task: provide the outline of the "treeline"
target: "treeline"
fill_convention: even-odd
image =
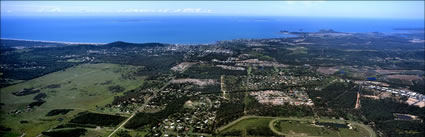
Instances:
[[[268,116],[279,117],[281,116],[286,117],[290,116],[301,117],[312,116],[315,114],[310,106],[305,106],[301,105],[299,106],[287,104],[281,105],[271,105],[261,104],[255,101],[256,102],[251,103],[247,106],[247,110],[248,114],[256,115],[261,116]]]
[[[266,137],[279,136],[277,135],[272,131],[271,130],[269,127],[251,127],[246,129],[248,135],[253,136],[262,136]]]
[[[179,78],[189,78],[208,79],[219,79],[221,75],[242,75],[246,74],[246,71],[234,70],[228,70],[217,67],[214,66],[201,64],[202,65],[195,65],[191,67],[182,73],[176,74],[176,77]]]
[[[216,116],[216,120],[215,127],[219,127],[226,124],[231,122],[243,116],[244,108],[244,104],[241,102],[225,102],[221,104],[217,111]]]
[[[79,64],[74,62],[58,61],[60,56],[68,55],[70,54],[77,55],[81,55],[87,52],[82,50],[78,50],[74,47],[77,47],[83,49],[87,46],[80,46],[58,47],[46,48],[36,48],[28,50],[24,52],[11,51],[0,55],[0,64],[6,64],[11,66],[11,68],[0,70],[3,74],[3,78],[11,79],[24,80],[29,80],[50,73],[65,69],[72,66]]]
[[[69,129],[61,129],[57,130],[49,131],[42,132],[43,135],[51,137],[80,137],[82,135],[86,134],[87,130],[83,128],[73,128]]]
[[[125,117],[114,115],[103,114],[97,113],[86,112],[88,111],[84,112],[82,112],[77,115],[76,117],[69,121],[71,122],[69,123],[85,124],[101,126],[115,126],[119,124],[121,122],[127,118]]]
[[[108,90],[114,93],[119,93],[124,91],[125,89],[125,88],[119,85],[115,85],[113,86],[108,86]]]
[[[425,125],[423,122],[419,121],[412,121],[394,120],[390,120],[388,121],[384,121],[377,123],[377,127],[382,130],[385,136],[392,137],[424,137],[425,135]]]
[[[28,80],[71,67],[85,62],[67,62],[67,58],[61,58],[64,56],[71,55],[77,57],[84,57],[84,56],[96,58],[96,62],[106,62],[119,64],[151,66],[156,71],[168,70],[174,64],[182,60],[183,56],[181,55],[148,56],[136,54],[128,54],[126,51],[140,50],[144,48],[150,48],[166,46],[166,45],[158,43],[152,43],[136,44],[121,42],[116,42],[101,46],[81,44],[77,45],[60,47],[30,48],[21,51],[21,50],[2,48],[0,56],[0,63],[11,67],[0,70],[3,74],[0,80],[2,87],[12,84],[6,79],[23,80]],[[101,54],[90,54],[86,52],[90,50],[95,50],[118,51],[116,56],[112,56]],[[41,44],[38,42],[25,42],[27,46]],[[20,42],[18,41],[12,41],[11,43]]]
[[[399,103],[394,101],[390,99],[386,99],[376,100],[366,98],[362,98],[361,101],[361,110],[368,120],[375,121],[379,121],[390,120],[394,119],[393,113],[399,113],[410,114],[418,116],[422,119],[425,119],[425,108],[420,108],[416,106],[412,106],[404,103]]]
[[[191,85],[189,89],[187,90],[194,91],[196,92],[197,91],[202,92],[201,94],[206,94],[217,93],[217,92],[221,93],[221,88],[219,84],[215,84],[213,85],[199,86],[195,85]]]
[[[130,55],[123,54],[118,56],[109,56],[103,55],[105,56],[99,56],[98,59],[103,61],[104,62],[118,64],[130,65],[141,66],[145,66],[145,68],[135,73],[141,75],[155,74],[161,72],[169,71],[169,69],[179,62],[181,62],[184,56],[180,55],[168,55],[154,56],[138,55],[134,55],[130,56]]]
[[[135,90],[130,90],[132,91],[125,92],[124,95],[120,96],[114,96],[114,101],[113,99],[112,105],[121,105],[126,106],[133,103],[134,102],[138,103],[142,103],[144,102],[144,98],[143,97],[149,93],[137,91]],[[131,100],[134,99],[136,100]],[[142,99],[141,97],[142,95]]]
[[[137,113],[125,126],[125,128],[134,129],[139,129],[144,127],[145,126],[150,125],[152,126],[158,124],[162,120],[166,118],[168,118],[169,115],[173,114],[182,110],[183,108],[184,103],[188,100],[188,97],[184,96],[180,98],[179,98],[172,103],[168,104],[165,109],[155,113],[147,113],[141,112],[143,113]]]
[[[414,137],[423,137],[425,134],[425,124],[421,121],[395,120],[394,119],[394,113],[399,113],[416,115],[421,119],[425,119],[425,108],[420,108],[415,106],[411,106],[407,104],[401,103],[396,102],[390,99],[373,100],[373,99],[362,98],[361,103],[361,111],[366,117],[369,122],[372,121],[375,123],[377,128],[383,132],[385,136],[394,137],[407,137],[405,136]]]
[[[320,91],[309,91],[307,92],[309,96],[313,101],[316,107],[321,107],[342,108],[354,108],[355,103],[356,101],[357,89],[354,83],[348,83],[338,82],[330,85],[324,88]]]
[[[73,111],[73,109],[54,109],[50,111],[45,115],[47,116],[51,116],[60,115],[58,114],[64,115],[71,111]]]
[[[266,54],[274,58],[280,63],[292,65],[301,65],[308,64],[318,66],[326,64],[328,65],[361,66],[378,66],[385,68],[392,69],[393,65],[400,67],[400,69],[417,70],[424,70],[424,62],[410,61],[412,59],[423,60],[425,56],[423,50],[423,45],[421,45],[409,42],[405,39],[401,39],[396,37],[390,37],[398,40],[395,40],[386,38],[374,39],[368,38],[360,40],[356,38],[338,38],[326,39],[309,37],[305,40],[316,44],[313,46],[306,46],[308,54],[290,54],[293,52],[289,50],[285,46],[270,48],[265,48]],[[384,59],[388,57],[406,59],[404,60],[392,61],[372,60],[375,59]],[[354,46],[343,46],[352,41],[361,41],[365,43]],[[371,41],[372,45],[363,46],[363,44]],[[381,50],[384,49],[392,49],[405,49],[407,50]]]

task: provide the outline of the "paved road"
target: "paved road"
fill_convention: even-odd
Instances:
[[[294,136],[282,133],[276,129],[274,128],[273,124],[275,121],[282,120],[291,120],[304,121],[308,120],[309,121],[313,119],[311,118],[304,118],[286,117],[279,117],[261,116],[244,116],[240,118],[236,120],[235,120],[228,124],[217,129],[218,132],[222,131],[245,119],[254,118],[272,118],[274,119],[269,122],[269,128],[275,133],[279,135],[290,136]],[[347,121],[350,123],[354,125],[359,126],[363,128],[369,132],[369,137],[375,137],[377,136],[375,132],[369,127],[365,125],[352,121]],[[320,119],[320,121],[329,122],[333,122],[338,121],[340,120],[326,119]],[[305,137],[316,137],[314,136],[302,136]]]
[[[279,135],[289,136],[290,137],[292,136],[297,137],[301,136],[302,137],[317,137],[317,136],[299,135],[293,135],[285,134],[281,132],[274,128],[273,124],[275,121],[282,120],[288,120],[305,121],[309,121],[313,119],[311,118],[300,118],[282,117],[274,117],[277,119],[273,119],[269,124],[269,128],[274,132]],[[361,127],[367,131],[369,132],[369,137],[376,137],[376,133],[369,127],[363,124],[361,124],[357,122],[346,120],[348,122],[354,125]],[[325,122],[341,122],[341,120],[327,119],[321,119],[318,121]],[[339,135],[339,132],[338,133]]]
[[[107,137],[112,137],[113,133],[114,135],[115,133],[116,132],[127,123],[130,119],[134,117],[136,113],[134,113],[126,120],[117,128]]]
[[[157,93],[161,91],[171,83],[171,82],[174,78],[174,77],[162,87],[159,89],[154,91],[152,96],[148,97],[148,99],[146,99],[144,103],[137,111],[133,112],[131,116],[125,120],[122,124],[111,133],[108,137],[111,137],[120,129],[129,121],[138,113],[136,112],[142,112],[145,108],[152,98],[156,97]]]

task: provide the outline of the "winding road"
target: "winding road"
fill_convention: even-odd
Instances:
[[[220,132],[230,127],[243,120],[251,118],[272,118],[274,119],[269,122],[269,128],[275,133],[279,135],[285,135],[283,136],[293,137],[297,136],[298,137],[297,135],[291,135],[283,133],[274,128],[273,123],[280,120],[287,120],[306,121],[310,121],[314,119],[312,118],[307,117],[305,118],[285,117],[277,117],[259,116],[244,116],[240,118],[231,122],[228,124],[217,129],[217,132]],[[347,122],[351,123],[352,124],[363,128],[369,133],[369,137],[377,137],[376,133],[369,127],[363,124],[356,122],[347,120]],[[334,122],[339,121],[341,120],[327,119],[320,119],[320,121],[325,122]],[[312,136],[302,135],[302,137],[318,137],[316,136]]]

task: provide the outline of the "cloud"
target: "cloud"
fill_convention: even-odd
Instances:
[[[212,13],[212,10],[208,9],[205,10],[200,8],[185,8],[181,9],[129,9],[119,10],[116,12],[125,13]]]
[[[50,13],[62,12],[63,11],[62,8],[56,7],[54,8],[42,8],[37,10],[37,12],[52,12]]]
[[[319,5],[325,2],[326,1],[286,1],[286,4],[290,6],[300,6],[307,7]]]

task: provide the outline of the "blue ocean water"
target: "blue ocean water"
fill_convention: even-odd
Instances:
[[[136,43],[149,42],[178,43],[183,44],[190,44],[213,43],[219,40],[227,40],[243,38],[272,38],[285,37],[285,35],[278,33],[282,30],[313,32],[322,29],[331,29],[343,32],[394,32],[393,28],[424,28],[424,20],[417,20],[407,19],[403,20],[389,19],[361,19],[339,18],[277,17],[235,17],[213,16],[150,16],[128,17],[7,17],[1,17],[1,38],[6,38],[55,41],[76,42],[87,42],[106,43],[115,41],[138,42]]]

